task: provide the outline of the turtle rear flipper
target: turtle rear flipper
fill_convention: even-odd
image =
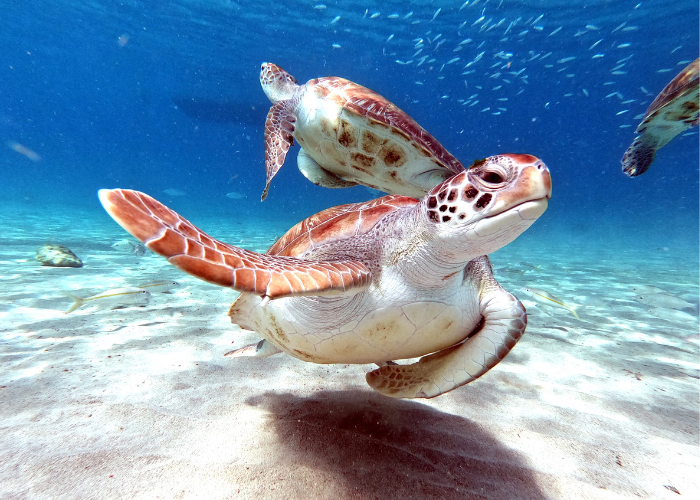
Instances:
[[[298,154],[297,159],[298,168],[305,177],[314,184],[324,187],[334,189],[352,187],[357,185],[357,183],[346,180],[324,169],[302,148],[301,148]]]
[[[258,295],[267,300],[290,296],[317,295],[364,289],[371,283],[371,273],[363,263],[351,260],[327,261],[313,261],[290,257],[261,254],[230,245],[212,238],[175,212],[146,194],[137,191],[118,189],[103,189],[98,192],[101,203],[112,218],[131,234],[144,243],[147,248],[167,258],[169,262],[183,271],[210,283]]]
[[[464,342],[421,358],[418,362],[410,365],[395,365],[383,366],[366,374],[366,380],[373,389],[385,395],[400,398],[431,398],[473,381],[491,369],[508,354],[525,332],[527,321],[525,308],[518,299],[500,287],[491,274],[478,273],[477,267],[490,265],[485,257],[475,259],[468,265],[477,274],[471,277],[480,280],[480,301],[483,320]]]

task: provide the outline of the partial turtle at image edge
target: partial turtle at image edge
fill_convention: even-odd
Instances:
[[[622,160],[622,171],[630,177],[636,177],[646,172],[651,165],[658,150],[670,142],[675,136],[692,127],[698,125],[700,113],[699,102],[700,98],[699,85],[700,57],[688,65],[660,92],[649,107],[643,120],[636,129],[637,136],[632,144],[625,153]]]

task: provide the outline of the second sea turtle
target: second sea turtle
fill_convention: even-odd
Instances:
[[[631,177],[639,176],[648,170],[654,159],[657,150],[664,146],[676,136],[687,129],[698,125],[700,114],[699,101],[700,97],[699,84],[700,59],[696,59],[681,71],[659,94],[649,107],[643,120],[636,129],[638,135],[625,153],[622,162],[622,168],[624,173]]]
[[[267,178],[262,200],[266,198],[271,181],[283,164],[294,139],[302,146],[297,159],[299,169],[312,183],[329,188],[343,188],[358,184],[389,193],[421,198],[436,185],[457,173],[464,171],[463,165],[431,135],[402,110],[382,96],[367,88],[340,77],[315,78],[300,86],[293,76],[272,63],[262,63],[260,79],[263,90],[273,104],[267,116],[265,127],[265,157]]]

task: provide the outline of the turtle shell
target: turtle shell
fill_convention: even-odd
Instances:
[[[335,102],[347,110],[368,119],[372,125],[382,124],[392,128],[392,132],[402,136],[408,141],[415,143],[416,147],[420,148],[425,156],[432,156],[439,165],[455,173],[461,173],[464,169],[463,165],[450,153],[436,139],[400,108],[379,94],[367,88],[345,79],[338,77],[326,77],[309,81],[306,85],[315,87],[315,91],[323,98]],[[343,145],[348,145],[354,138],[349,130],[341,130],[338,140]],[[385,158],[385,164],[390,167],[397,159]],[[373,150],[375,145],[361,144],[362,148],[366,150]],[[385,156],[390,156],[391,152],[387,151]]]
[[[302,147],[321,167],[346,180],[394,194],[421,197],[434,186],[455,174],[464,171],[463,165],[432,136],[405,112],[385,98],[372,90],[339,77],[327,77],[308,81],[305,92],[298,103],[294,137]]]
[[[298,223],[267,250],[268,255],[295,257],[302,257],[315,247],[365,234],[374,227],[377,222],[388,214],[405,207],[411,207],[419,203],[416,199],[404,196],[391,195],[366,202],[342,205],[330,208],[316,214]]]
[[[683,122],[688,126],[697,125],[698,113],[699,109],[697,95],[699,82],[700,58],[689,64],[658,94],[647,110],[645,118],[636,129],[638,133],[644,132],[650,122],[661,119],[671,122]],[[666,108],[673,107],[672,113],[665,113]]]

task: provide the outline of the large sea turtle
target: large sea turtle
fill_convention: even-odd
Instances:
[[[281,68],[271,63],[262,63],[260,79],[263,90],[273,104],[268,114],[265,126],[265,155],[267,178],[262,200],[266,198],[271,180],[282,166],[294,138],[301,147],[297,160],[299,170],[312,182],[323,187],[340,188],[360,184],[393,194],[398,194],[420,198],[437,184],[464,170],[464,166],[432,136],[403,111],[374,91],[339,77],[327,77],[311,80],[303,85]]]
[[[544,213],[551,195],[551,178],[545,163],[530,155],[500,155],[476,162],[473,166],[434,187],[422,200],[396,195],[327,209],[295,225],[263,255],[215,240],[148,195],[133,190],[101,190],[98,195],[106,211],[132,235],[180,269],[206,281],[242,292],[229,311],[232,322],[258,333],[265,340],[238,350],[233,354],[266,356],[280,352],[314,363],[378,363],[380,367],[366,375],[369,385],[383,394],[396,397],[434,397],[480,377],[505,357],[526,330],[526,314],[521,302],[497,284],[487,255],[512,241]],[[424,356],[418,363],[399,365],[389,361]]]
[[[647,171],[654,159],[657,150],[664,146],[677,135],[690,127],[698,125],[700,113],[699,102],[700,97],[699,86],[700,59],[696,59],[681,71],[658,95],[649,107],[643,120],[636,129],[638,135],[623,156],[622,165],[623,172],[631,177],[638,176]]]

